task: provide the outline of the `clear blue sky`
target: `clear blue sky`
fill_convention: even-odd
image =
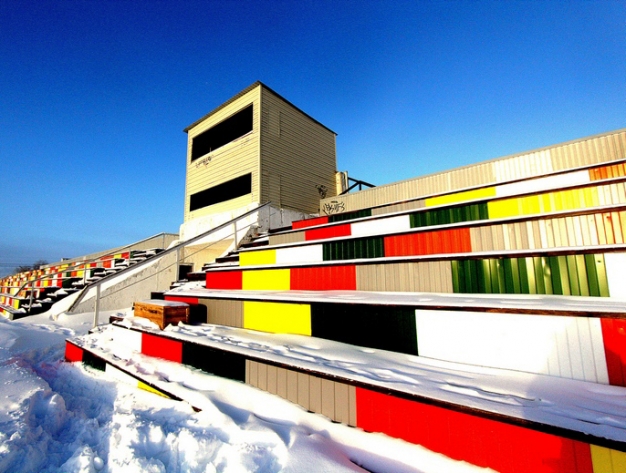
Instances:
[[[129,243],[162,231],[177,232],[183,218],[186,134],[181,130],[258,79],[337,133],[338,168],[358,179],[383,184],[625,127],[626,83],[626,1],[317,1],[1,0],[0,5],[0,161],[2,200],[0,204],[0,266],[31,263],[40,258],[52,261]]]

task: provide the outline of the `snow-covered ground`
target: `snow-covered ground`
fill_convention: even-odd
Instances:
[[[485,471],[473,466],[452,460],[418,446],[330,422],[321,416],[309,413],[295,405],[246,385],[203,374],[187,385],[203,396],[202,411],[196,412],[187,403],[170,400],[116,381],[81,365],[63,362],[66,338],[87,333],[92,324],[93,314],[68,315],[62,314],[54,318],[42,315],[11,322],[0,319],[0,473],[43,472],[125,472],[223,472],[227,473],[264,472],[409,472],[448,473]]]

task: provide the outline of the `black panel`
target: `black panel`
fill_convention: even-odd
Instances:
[[[416,355],[418,354],[415,315],[415,310],[408,307],[329,303],[313,303],[312,308],[312,336],[351,344],[360,346]]]
[[[242,196],[251,193],[252,183],[252,175],[249,173],[218,185],[204,190],[190,196],[190,211],[192,211]]]
[[[183,352],[182,363],[186,364],[212,374],[237,381],[245,382],[245,356],[215,349],[201,345],[190,343],[183,343]]]
[[[83,357],[82,362],[86,365],[101,371],[105,371],[106,363],[103,359],[94,355],[86,350],[83,350]]]
[[[195,137],[192,142],[192,153],[191,160],[193,161],[206,154],[252,131],[253,127],[253,106],[251,105]]]

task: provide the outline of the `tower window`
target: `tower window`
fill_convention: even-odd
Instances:
[[[193,138],[192,145],[191,160],[193,161],[204,155],[225,145],[245,135],[253,130],[253,106],[252,104]]]

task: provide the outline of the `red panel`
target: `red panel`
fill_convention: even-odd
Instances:
[[[385,256],[408,256],[438,254],[443,254],[471,252],[471,245],[470,232],[469,228],[456,229],[391,236],[384,237],[385,252]]]
[[[190,305],[198,305],[199,301],[200,300],[196,297],[192,297],[172,296],[166,295],[165,298],[166,301],[182,302],[186,303]]]
[[[350,224],[342,224],[344,225],[339,225],[315,229],[305,231],[305,240],[309,240],[326,239],[339,237],[350,236],[351,234],[351,228]]]
[[[290,284],[291,290],[309,290],[313,291],[334,290],[356,290],[356,266],[352,265],[341,265],[339,266],[331,266],[303,268],[292,268],[290,272]]]
[[[65,360],[69,362],[81,362],[83,358],[83,349],[79,347],[68,341],[66,341]]]
[[[229,290],[236,289],[242,290],[242,271],[214,271],[206,273],[206,289],[227,289]]]
[[[142,354],[149,356],[157,357],[172,361],[182,363],[182,342],[145,333],[142,333],[142,348],[141,350]]]
[[[314,218],[297,221],[292,222],[292,228],[293,230],[305,228],[324,224],[328,223],[329,219],[326,215],[321,217]]]
[[[626,386],[626,320],[620,319],[612,319],[602,318],[601,323],[607,367],[608,369],[609,381],[610,385]]]
[[[502,473],[593,473],[590,449],[588,444],[476,416],[371,391],[356,387],[357,425],[365,430],[386,433],[423,446],[455,459],[465,461],[478,466],[492,468]]]

